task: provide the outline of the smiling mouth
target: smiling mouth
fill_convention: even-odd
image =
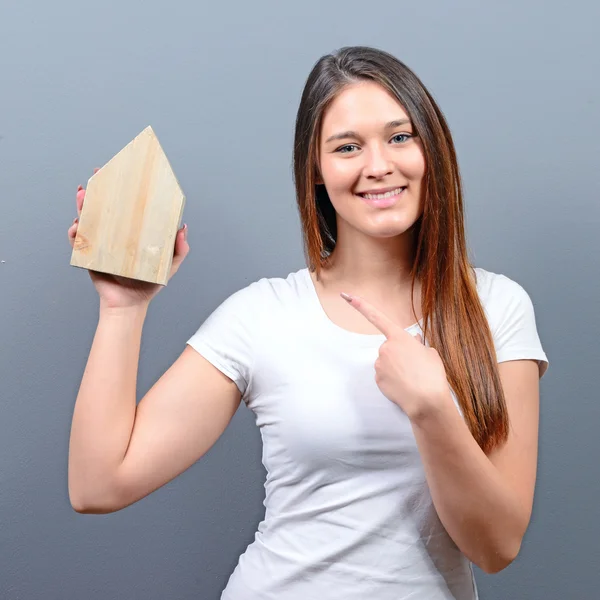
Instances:
[[[398,196],[406,189],[406,186],[402,186],[386,192],[377,194],[378,193],[360,193],[356,194],[364,199],[369,200],[384,200]]]

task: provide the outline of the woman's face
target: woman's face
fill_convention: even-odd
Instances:
[[[422,215],[421,184],[425,170],[425,163],[419,138],[413,136],[413,128],[404,109],[386,89],[374,82],[359,82],[344,89],[331,103],[324,116],[321,132],[319,164],[321,177],[317,181],[324,184],[337,215],[338,231],[345,226],[374,237],[391,237],[405,233]]]

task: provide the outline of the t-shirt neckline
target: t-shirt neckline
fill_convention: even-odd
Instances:
[[[380,345],[384,342],[386,338],[384,334],[367,334],[351,331],[338,325],[331,320],[323,308],[308,267],[306,267],[300,271],[310,296],[310,303],[312,311],[317,317],[322,325],[327,329],[330,334],[348,342],[357,343],[361,345]],[[410,333],[419,333],[421,330],[423,319],[404,329]]]

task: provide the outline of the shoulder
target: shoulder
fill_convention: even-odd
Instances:
[[[479,267],[473,267],[477,277],[477,287],[480,294],[486,299],[504,297],[513,293],[520,293],[525,290],[522,285],[515,280],[502,273],[498,273]]]
[[[229,296],[230,299],[234,299],[240,303],[244,302],[257,303],[269,303],[273,304],[289,302],[294,298],[302,295],[306,288],[307,274],[307,269],[303,268],[296,271],[291,272],[285,276],[267,276],[254,280],[245,286],[240,288]]]
[[[300,270],[285,277],[265,277],[250,282],[231,293],[225,292],[221,301],[201,324],[187,342],[215,366],[237,383],[241,392],[245,395],[252,381],[258,348],[262,348],[271,331],[281,331],[280,325],[284,323],[287,308],[294,297],[295,290],[302,290],[304,272]]]
[[[477,290],[481,301],[490,319],[496,319],[500,317],[505,313],[519,306],[525,306],[533,303],[529,294],[520,283],[504,274],[497,273],[478,267],[474,268],[477,278]]]
[[[532,358],[540,361],[541,373],[545,372],[548,366],[548,359],[543,350],[537,328],[534,304],[530,295],[520,283],[504,274],[496,273],[477,267],[475,271],[477,278],[477,288],[490,328],[498,356],[498,361]]]
[[[260,323],[264,323],[263,316],[271,322],[275,315],[289,314],[294,305],[306,297],[308,275],[306,267],[282,276],[267,276],[254,280],[232,292],[226,294],[215,312],[222,315],[232,315],[235,321],[247,321],[256,327],[260,327]]]

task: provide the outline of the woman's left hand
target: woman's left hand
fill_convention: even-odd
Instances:
[[[365,300],[359,297],[346,295],[341,295],[388,339],[379,348],[379,356],[375,363],[375,381],[383,394],[402,409],[411,420],[450,398],[449,386],[444,365],[437,351],[424,345],[421,335],[414,337]]]

